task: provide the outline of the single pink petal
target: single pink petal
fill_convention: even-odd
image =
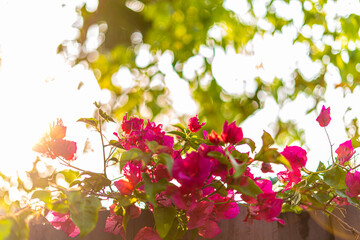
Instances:
[[[188,227],[188,229],[194,229],[204,225],[205,221],[206,220],[210,217],[209,216],[212,212],[214,207],[214,203],[209,201],[202,201],[198,203],[197,203],[194,208],[188,210],[187,213],[186,213],[189,220],[187,225]]]
[[[134,240],[162,240],[158,234],[155,230],[149,227],[145,227],[141,229],[140,230],[135,237]]]
[[[328,125],[331,119],[330,114],[330,107],[326,108],[325,107],[323,104],[322,109],[319,115],[316,120],[317,122],[318,120],[319,125],[322,127],[324,127]]]
[[[227,121],[226,120],[223,126],[223,130],[221,136],[222,141],[226,142],[224,143],[229,143],[233,145],[237,144],[239,142],[243,139],[243,133],[241,127],[239,127],[237,126],[235,121],[233,122],[229,125]]]
[[[282,155],[288,160],[290,164],[292,169],[291,170],[293,171],[297,169],[299,170],[304,167],[305,167],[307,160],[307,152],[303,149],[301,147],[295,146],[286,146],[282,153],[280,154]]]
[[[344,163],[349,161],[354,154],[355,152],[353,148],[351,140],[349,140],[339,145],[335,152],[337,153],[337,158],[342,166],[344,166]]]
[[[210,239],[213,238],[218,235],[221,231],[221,230],[215,221],[210,220],[206,220],[204,225],[199,228],[199,230],[198,234],[202,237]]]

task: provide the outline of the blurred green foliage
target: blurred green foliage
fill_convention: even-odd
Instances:
[[[223,121],[235,121],[239,124],[264,106],[265,98],[259,98],[259,94],[271,96],[281,107],[285,102],[295,100],[299,94],[304,94],[314,99],[314,105],[309,107],[309,112],[316,110],[317,104],[323,100],[323,95],[327,87],[326,76],[330,68],[338,70],[342,82],[336,86],[352,93],[360,81],[360,56],[358,48],[359,38],[360,16],[353,14],[343,15],[328,15],[326,8],[331,5],[335,6],[334,1],[318,0],[281,0],[261,1],[239,0],[243,12],[239,13],[230,10],[226,1],[220,0],[101,0],[96,11],[88,13],[86,3],[78,10],[84,20],[80,29],[81,33],[78,42],[84,46],[88,38],[88,29],[97,25],[104,36],[97,50],[88,51],[83,46],[81,53],[77,57],[77,62],[86,60],[97,78],[101,88],[108,89],[114,94],[109,106],[115,117],[121,117],[127,112],[153,119],[159,115],[169,113],[171,109],[171,101],[165,84],[156,88],[150,87],[153,80],[158,79],[164,82],[165,75],[159,68],[159,57],[167,51],[173,55],[172,67],[178,76],[189,83],[193,98],[198,104],[198,114],[201,121],[206,121],[205,130],[214,129],[219,132]],[[253,93],[244,93],[240,95],[232,95],[223,90],[212,73],[212,62],[215,55],[204,57],[203,71],[190,80],[183,76],[184,65],[192,56],[199,56],[199,49],[203,47],[214,50],[219,46],[226,51],[229,46],[239,53],[245,53],[254,36],[268,34],[280,34],[290,27],[296,29],[293,44],[305,44],[309,50],[308,55],[311,60],[321,65],[320,73],[312,79],[307,79],[297,66],[292,75],[294,85],[290,88],[284,84],[284,79],[275,78],[271,83],[260,78],[255,79],[257,86]],[[290,122],[284,123],[279,119],[274,123],[276,140],[280,144],[289,144],[293,141],[298,140],[303,143],[303,132],[298,130],[295,124]],[[136,85],[131,89],[126,90],[114,83],[114,78],[120,67],[128,68],[136,80]],[[139,54],[139,50],[145,43],[153,57],[146,66],[136,65],[136,59]],[[284,16],[277,6],[289,7],[296,6],[301,10],[301,21],[296,23],[294,16]],[[215,28],[220,29],[221,38],[214,38],[210,33]],[[357,128],[357,121],[353,121],[346,129]],[[320,32],[320,37],[316,37],[307,30]],[[348,132],[351,137],[359,135]],[[98,57],[91,57],[94,51]],[[145,116],[141,106],[145,106]],[[257,9],[264,9],[263,13]]]

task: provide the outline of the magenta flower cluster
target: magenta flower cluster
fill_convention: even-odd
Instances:
[[[248,139],[244,138],[242,128],[236,125],[235,121],[230,124],[226,121],[220,134],[212,130],[210,134],[204,131],[204,139],[196,134],[206,123],[200,123],[197,116],[190,118],[187,127],[173,132],[178,141],[164,131],[162,125],[135,117],[129,117],[125,115],[122,121],[120,133],[114,133],[117,137],[116,145],[124,151],[132,153],[131,157],[121,158],[120,163],[122,175],[121,179],[112,181],[118,194],[110,208],[110,214],[106,222],[105,231],[120,235],[125,239],[124,220],[139,217],[142,210],[135,202],[143,201],[148,209],[154,212],[159,209],[176,210],[178,216],[182,216],[184,227],[188,230],[196,229],[199,236],[206,238],[212,238],[218,235],[221,231],[217,223],[224,219],[234,219],[239,213],[239,203],[246,203],[248,214],[244,220],[250,223],[254,220],[260,220],[285,224],[284,220],[279,216],[286,201],[287,193],[301,184],[307,183],[302,175],[302,171],[308,174],[312,172],[306,169],[307,151],[298,146],[286,146],[282,152],[277,152],[275,148],[270,148],[266,135],[263,139],[264,145],[258,154],[252,158],[249,152],[240,152],[236,149],[238,145],[246,144],[251,147]],[[67,146],[73,142],[66,140],[62,147],[58,146],[53,142],[59,141],[65,137],[66,129],[60,120],[52,126],[50,132],[42,143],[33,149],[51,158],[61,157],[68,161],[73,160],[76,153],[76,143],[74,148]],[[360,173],[354,169],[343,174],[346,188],[342,190],[346,197],[336,195],[330,200],[340,206],[349,204],[348,198],[360,198]],[[325,173],[322,177],[324,182],[332,182],[326,174],[336,168],[343,171],[355,154],[351,140],[341,143],[335,151],[336,156],[332,167],[313,174]],[[261,169],[263,173],[273,172],[271,163],[279,163],[285,165],[287,170],[276,173],[279,181],[283,184],[279,191],[275,192],[271,180],[253,175],[250,164],[256,160],[262,162]],[[71,220],[69,213],[64,214],[50,211],[46,218],[57,228],[65,231],[68,236],[75,237],[80,231]],[[158,240],[163,233],[149,227],[143,227],[136,236],[136,240],[147,239]],[[321,127],[327,127],[331,122],[330,109],[323,106],[321,112],[316,120]],[[300,207],[306,209],[313,204],[304,198]],[[125,205],[121,205],[125,201],[130,201]]]

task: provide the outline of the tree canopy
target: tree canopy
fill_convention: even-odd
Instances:
[[[198,103],[199,119],[208,121],[204,129],[220,129],[219,122],[236,120],[239,124],[259,109],[263,108],[265,99],[262,95],[271,96],[279,104],[296,99],[301,92],[313,99],[314,105],[309,107],[309,112],[316,110],[318,103],[322,101],[327,87],[328,74],[339,75],[341,81],[334,87],[343,89],[344,94],[353,92],[360,80],[359,75],[360,66],[358,53],[360,17],[350,8],[346,11],[341,10],[342,3],[338,1],[309,1],[299,0],[253,1],[161,0],[107,0],[99,2],[96,9],[86,3],[77,9],[82,18],[78,25],[80,32],[79,37],[76,41],[80,49],[77,54],[71,56],[75,64],[83,61],[87,62],[97,78],[101,88],[108,89],[113,93],[111,112],[116,116],[120,117],[126,112],[143,116],[139,106],[144,105],[151,113],[151,119],[170,111],[169,93],[164,85],[155,87],[150,84],[156,80],[164,81],[165,75],[159,66],[160,57],[166,53],[171,55],[173,70],[180,78],[189,83],[193,99]],[[221,48],[226,52],[230,49],[245,55],[253,54],[255,39],[271,35],[291,35],[293,46],[302,46],[311,64],[316,65],[316,73],[309,77],[301,62],[291,69],[288,77],[274,77],[266,81],[259,75],[254,80],[256,86],[251,93],[234,94],[224,91],[213,74],[213,65],[216,49]],[[278,119],[275,139],[287,143],[301,139],[301,133],[292,122],[283,122]],[[112,80],[120,67],[127,67],[138,83],[128,91],[123,89]],[[196,56],[201,59],[201,66],[190,79],[184,76],[184,66]],[[151,54],[150,62],[141,65],[136,61],[145,45]],[[357,118],[346,128],[352,137],[358,137]],[[69,57],[67,47],[75,42],[64,42],[59,49]],[[269,67],[259,63],[258,69]],[[95,46],[89,43],[95,39]],[[278,61],[276,54],[272,61]],[[286,135],[286,139],[279,138]]]

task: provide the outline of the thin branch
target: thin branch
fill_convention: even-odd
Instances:
[[[104,175],[107,179],[106,168],[106,164],[107,160],[105,156],[105,148],[103,136],[102,131],[102,126],[101,122],[100,109],[98,111],[99,130],[99,131],[101,138],[102,145],[103,155],[104,162],[103,165],[103,169]]]
[[[358,239],[360,235],[359,231],[354,228],[347,223],[342,219],[333,213],[325,209],[323,211],[332,216],[341,224],[344,229],[352,232],[356,240],[357,239]]]
[[[326,129],[326,127],[324,127],[325,132],[327,136],[330,146],[331,150],[331,156],[333,164],[334,166],[335,162],[333,154],[333,146],[330,139],[329,135]]]

